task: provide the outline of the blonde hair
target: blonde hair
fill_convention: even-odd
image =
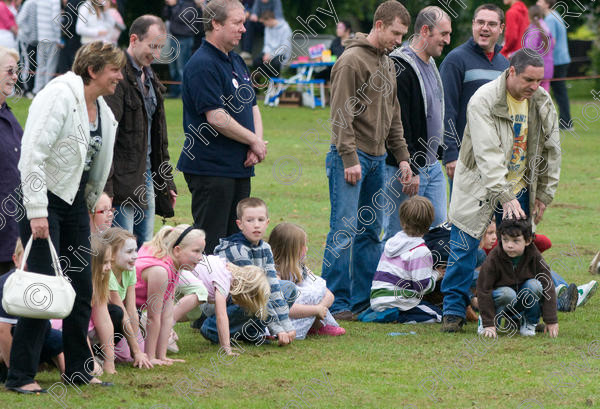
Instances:
[[[268,218],[268,209],[266,203],[262,199],[254,197],[250,197],[243,199],[237,204],[236,209],[237,220],[242,220],[245,209],[250,208],[255,208],[264,207]]]
[[[132,239],[136,242],[136,236],[124,229],[119,227],[111,227],[103,231],[99,238],[106,244],[111,247],[112,255],[113,260],[117,252],[124,244],[128,239]]]
[[[175,243],[180,236],[191,225],[185,224],[181,224],[174,227],[170,226],[163,226],[154,236],[149,242],[144,243],[144,245],[149,246],[152,251],[153,256],[157,258],[163,258],[168,255],[173,259],[173,248]],[[200,229],[192,229],[182,240],[178,245],[179,247],[184,248],[191,244],[194,241],[198,239],[204,239],[206,236],[204,231]]]
[[[18,52],[14,49],[5,47],[4,46],[0,46],[0,62],[3,63],[7,56],[8,57],[12,57],[18,64],[19,60],[19,56]]]
[[[109,297],[109,285],[110,273],[103,273],[103,267],[107,253],[110,253],[111,249],[107,242],[103,240],[98,235],[92,235],[90,240],[92,253],[92,264],[91,262],[93,291],[92,300],[92,305],[96,305],[107,302]]]
[[[293,223],[285,222],[277,225],[272,231],[269,237],[269,244],[271,247],[276,268],[282,280],[289,280],[299,285],[303,281],[301,261],[301,252],[307,241],[306,232],[298,225]]]
[[[89,85],[92,79],[87,69],[91,66],[93,73],[100,73],[109,63],[121,69],[126,65],[126,57],[124,52],[115,45],[109,43],[105,43],[101,41],[94,41],[80,47],[77,52],[72,67],[72,71],[77,75],[81,77],[85,85]]]
[[[267,318],[266,306],[270,296],[270,286],[264,270],[257,266],[251,265],[241,267],[231,263],[226,263],[227,270],[231,272],[232,277],[231,288],[229,293],[234,303],[242,307],[250,313],[263,320]]]

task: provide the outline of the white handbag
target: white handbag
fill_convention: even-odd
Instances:
[[[10,275],[6,281],[4,287],[2,301],[2,306],[7,313],[15,316],[42,319],[60,319],[65,318],[71,313],[75,298],[75,292],[67,277],[62,272],[56,251],[49,237],[48,241],[55,275],[48,275],[25,271],[24,267],[32,245],[32,238],[30,237],[24,252],[20,268]]]

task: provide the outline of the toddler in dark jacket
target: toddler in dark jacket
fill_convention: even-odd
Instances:
[[[530,221],[508,219],[502,221],[498,229],[498,238],[501,245],[497,246],[490,252],[481,268],[477,283],[477,290],[480,314],[478,333],[491,337],[496,337],[498,329],[513,336],[517,329],[517,321],[520,320],[519,331],[522,336],[534,336],[536,325],[541,314],[551,337],[556,337],[558,333],[556,294],[549,267],[533,243],[533,237]],[[500,326],[503,317],[506,324]]]

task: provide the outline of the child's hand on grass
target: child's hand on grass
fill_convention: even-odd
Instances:
[[[137,368],[145,368],[149,369],[153,368],[153,365],[144,352],[139,351],[139,352],[134,354],[134,359],[133,366]]]
[[[545,334],[547,331],[549,335],[551,338],[556,338],[558,335],[559,331],[559,327],[558,323],[554,323],[556,324],[547,324],[544,330]]]
[[[495,326],[490,326],[492,327],[485,327],[484,330],[484,336],[492,338],[496,338],[497,336],[497,334]]]

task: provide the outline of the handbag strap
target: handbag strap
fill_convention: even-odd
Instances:
[[[57,253],[49,235],[47,239],[51,255],[52,263],[56,276],[65,278],[61,268]],[[21,263],[20,269],[23,270],[31,249],[33,240],[32,236],[30,236],[24,251],[23,257]]]

